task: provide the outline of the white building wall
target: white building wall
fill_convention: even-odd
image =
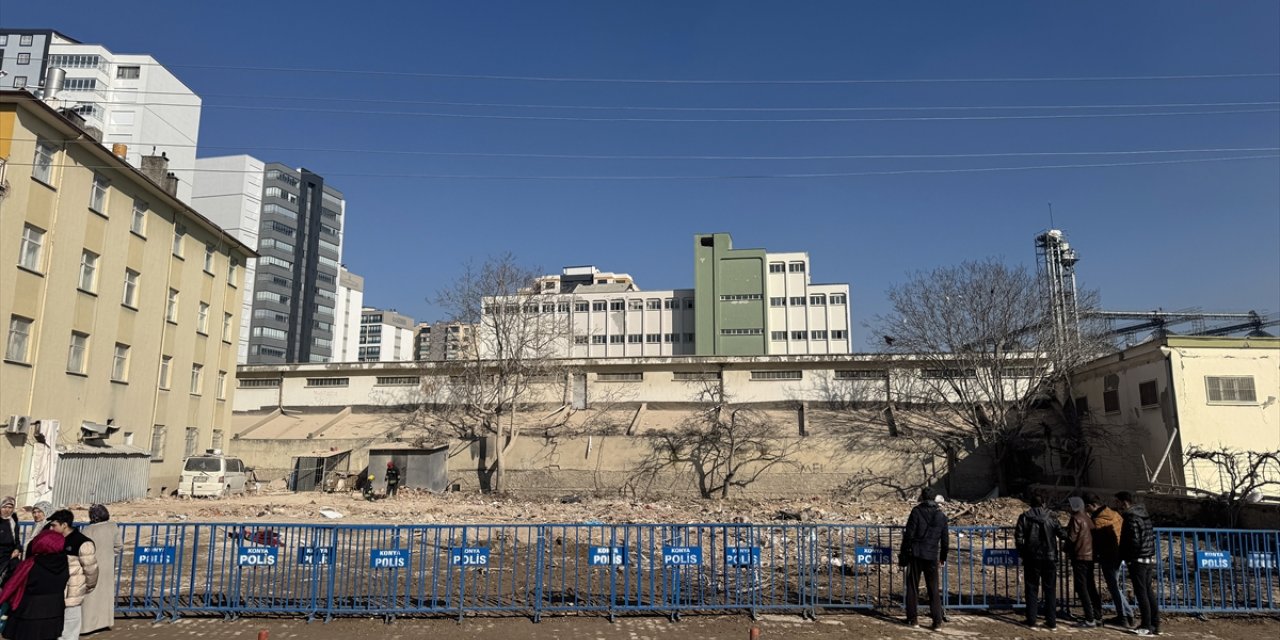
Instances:
[[[519,298],[518,304],[537,304],[539,313],[563,317],[568,337],[564,349],[557,357],[597,358],[688,355],[695,354],[693,289],[659,291],[633,291],[610,293],[578,293],[562,295],[543,295]],[[480,335],[479,342],[482,353],[487,342]],[[489,323],[482,321],[478,331],[482,332]]]
[[[164,153],[169,159],[169,168],[178,178],[177,196],[185,202],[192,202],[202,100],[176,77],[149,55],[133,54],[116,54],[99,44],[77,44],[55,37],[50,45],[49,55],[99,55],[104,63],[94,68],[64,67],[67,80],[92,78],[97,83],[93,90],[66,90],[58,96],[64,106],[92,104],[98,107],[84,111],[86,123],[102,131],[102,143],[109,148],[118,143],[129,145],[126,159],[135,167],[141,167],[141,156]],[[120,68],[138,66],[137,77],[123,77]]]
[[[349,271],[343,268],[340,272],[334,323],[334,351],[333,362],[358,362],[358,353],[361,319],[363,304],[363,282],[361,278],[358,286],[347,286],[356,284],[352,279]]]
[[[193,207],[246,245],[257,249],[260,224],[262,187],[264,165],[262,161],[247,155],[200,158],[194,161],[199,177],[194,187],[190,201]],[[241,313],[237,363],[242,364],[247,362],[250,327],[256,277],[256,260],[252,259],[246,264]]]
[[[771,355],[802,354],[842,354],[851,352],[848,309],[849,289],[848,284],[811,284],[809,256],[804,252],[766,253],[766,271],[765,294],[769,308],[767,315],[767,353]]]

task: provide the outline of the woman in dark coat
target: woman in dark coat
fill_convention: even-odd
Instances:
[[[29,557],[21,563],[0,591],[0,608],[7,604],[10,610],[2,635],[6,640],[53,640],[61,636],[64,613],[64,593],[69,577],[67,557],[64,552],[65,540],[61,534],[48,529],[36,536],[29,545]]]

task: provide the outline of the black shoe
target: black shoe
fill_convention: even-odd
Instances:
[[[939,631],[941,630],[943,625],[940,623],[933,623],[929,628],[930,631]]]

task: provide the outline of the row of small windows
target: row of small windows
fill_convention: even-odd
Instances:
[[[769,265],[769,273],[782,273],[786,272],[799,273],[804,273],[806,270],[806,266],[804,262],[793,262],[789,263],[777,262],[771,262]]]
[[[727,295],[720,295],[720,301],[741,301],[762,300],[762,294],[729,294]]]
[[[847,339],[848,335],[846,330],[814,330],[808,331],[801,330],[792,332],[782,331],[770,331],[770,339],[773,341],[785,341],[789,339],[794,341],[813,340],[827,340],[828,336],[833,340],[840,340]]]
[[[694,309],[694,298],[671,298],[661,299],[653,298],[651,299],[623,299],[587,301],[583,300],[536,303],[498,305],[494,303],[485,303],[484,313],[493,313],[501,308],[508,313],[569,313],[571,308],[575,312],[594,312],[635,310]]]
[[[34,319],[13,315],[10,320],[6,341],[4,359],[10,362],[30,364],[30,349]],[[71,330],[67,348],[66,373],[81,376],[87,375],[90,334]],[[132,346],[124,343],[114,343],[109,377],[112,382],[127,384],[130,378],[130,366],[132,358]],[[162,355],[158,378],[158,388],[168,391],[171,382],[172,356]],[[191,371],[190,394],[201,395],[203,384],[203,364],[193,363]],[[226,371],[218,371],[217,399],[225,399]]]
[[[649,334],[615,334],[606,336],[597,334],[589,336],[583,335],[574,336],[574,344],[578,345],[631,344],[657,344],[661,343],[674,344],[683,343],[694,344],[694,333],[653,333]]]
[[[835,294],[827,295],[817,294],[806,297],[805,296],[781,297],[770,297],[770,307],[799,306],[808,306],[845,305],[848,297],[844,294]]]

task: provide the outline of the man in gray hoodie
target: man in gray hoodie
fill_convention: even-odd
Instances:
[[[1045,629],[1056,629],[1057,602],[1056,597],[1056,557],[1058,545],[1067,538],[1056,516],[1046,508],[1042,497],[1037,493],[1031,492],[1026,499],[1029,509],[1018,517],[1015,529],[1015,544],[1023,565],[1024,575],[1026,614],[1026,626],[1035,627],[1039,609],[1039,592],[1043,589],[1045,609]]]

